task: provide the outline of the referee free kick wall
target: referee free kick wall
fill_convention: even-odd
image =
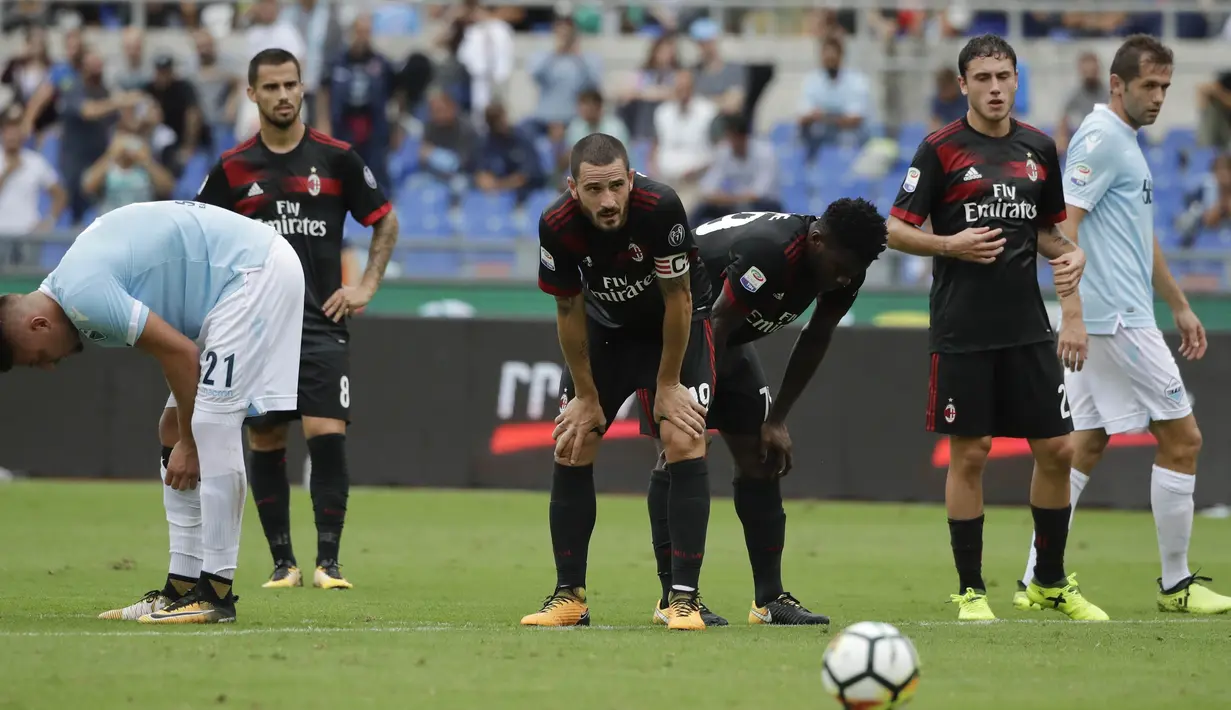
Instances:
[[[558,411],[558,385],[562,364],[554,327],[551,322],[362,318],[352,321],[350,472],[357,485],[547,489],[551,475],[551,421]],[[841,329],[821,370],[788,419],[795,447],[795,467],[782,486],[789,497],[886,501],[942,501],[948,452],[944,439],[924,431],[929,358],[925,330],[858,328]],[[131,352],[92,348],[52,372],[22,371],[0,377],[0,402],[5,402],[4,426],[0,428],[0,467],[40,477],[152,479],[158,475],[157,421],[167,393],[155,361]],[[1199,507],[1231,502],[1231,438],[1209,434],[1231,427],[1231,406],[1223,395],[1231,384],[1231,358],[1209,356],[1200,362],[1180,364],[1206,436],[1196,497]],[[1118,436],[1081,501],[1085,505],[1148,509],[1153,440],[1148,434]],[[600,491],[643,494],[655,454],[652,442],[637,435],[636,409],[630,404],[611,426],[595,474]],[[1031,463],[1024,441],[996,440],[985,480],[988,504],[1026,504]],[[769,378],[776,391],[793,341],[793,330],[757,343]],[[730,495],[731,463],[721,443],[714,441],[710,470],[715,495]],[[1231,350],[1231,334],[1211,334],[1210,353]],[[292,472],[304,461],[303,443],[294,437],[290,458]]]

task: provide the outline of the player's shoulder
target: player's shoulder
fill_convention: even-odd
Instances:
[[[653,179],[640,173],[635,173],[630,195],[630,210],[656,212],[663,208],[671,208],[682,204],[674,188],[662,182]]]
[[[558,234],[562,231],[575,219],[580,215],[579,204],[572,196],[570,190],[564,190],[553,202],[543,209],[539,219],[540,225],[540,232],[554,233]]]
[[[220,157],[219,164],[224,164],[234,158],[243,156],[255,150],[259,140],[258,135],[254,135],[246,140],[223,152]]]
[[[955,138],[964,134],[970,129],[963,119],[958,119],[928,134],[922,144],[930,147],[935,148],[951,141]]]
[[[1056,152],[1056,144],[1054,138],[1042,130],[1028,123],[1013,119],[1018,131],[1021,140],[1031,147],[1045,154],[1049,152],[1053,153]]]
[[[348,153],[352,147],[350,143],[333,137],[313,128],[308,128],[304,140],[313,148],[327,154],[331,154]]]

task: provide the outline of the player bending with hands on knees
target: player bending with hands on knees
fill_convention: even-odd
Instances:
[[[271,228],[222,209],[195,202],[135,203],[107,213],[85,229],[35,293],[0,297],[0,371],[15,365],[50,369],[66,356],[82,351],[83,339],[105,347],[135,347],[158,359],[171,392],[166,408],[175,411],[178,422],[163,458],[164,502],[170,535],[170,570],[164,587],[125,607],[103,613],[100,617],[163,624],[234,622],[236,614],[232,583],[237,566],[246,483],[242,444],[242,425],[248,414],[295,409],[304,279],[293,249]]]
[[[306,279],[298,408],[253,419],[248,423],[253,496],[275,567],[264,588],[300,587],[303,582],[291,541],[290,494],[286,455],[289,422],[300,418],[311,462],[310,490],[317,532],[317,550],[313,586],[326,589],[349,589],[353,586],[340,572],[339,553],[349,494],[346,442],[351,398],[347,318],[369,302],[379,287],[398,237],[398,218],[363,159],[347,144],[305,126],[300,117],[304,92],[298,60],[283,49],[267,49],[254,56],[248,67],[248,98],[258,106],[260,125],[258,134],[223,154],[200,189],[198,199],[251,217],[275,228],[298,254]],[[342,281],[343,234],[347,213],[372,231],[367,267],[359,284],[345,287]]]
[[[706,406],[714,386],[714,346],[709,321],[710,283],[697,252],[684,209],[674,190],[631,170],[625,145],[607,134],[590,134],[573,146],[567,190],[541,215],[539,286],[556,298],[558,338],[568,368],[562,384],[561,412],[553,435],[556,442],[549,514],[557,584],[538,612],[525,616],[520,623],[533,626],[589,625],[590,619],[585,592],[588,546],[597,515],[593,468],[602,436],[626,399],[636,391],[652,414],[667,458],[673,586],[668,601],[671,610],[670,629],[704,630],[698,591],[710,506],[706,453]]]
[[[1027,438],[1035,459],[1030,495],[1038,555],[1025,595],[1034,603],[1059,610],[1073,619],[1104,620],[1108,616],[1085,598],[1064,563],[1070,508],[1071,421],[1061,360],[1081,359],[1085,334],[1066,320],[1057,345],[1039,289],[1036,267],[1037,253],[1051,260],[1061,298],[1073,298],[1086,260],[1083,252],[1056,227],[1065,220],[1064,189],[1054,140],[1011,117],[1017,85],[1016,54],[1004,39],[985,34],[970,40],[958,56],[959,83],[970,104],[967,115],[928,136],[920,145],[892,209],[888,227],[890,249],[934,257],[929,331],[931,362],[926,429],[949,436],[950,456],[945,495],[952,549],[959,578],[958,594],[952,596],[961,620],[994,620],[982,574],[983,514],[982,478],[993,437]],[[919,229],[930,217],[933,234]]]
[[[821,364],[837,326],[855,300],[870,265],[887,246],[885,219],[866,199],[841,199],[833,202],[821,216],[757,212],[732,214],[696,227],[695,234],[700,254],[717,293],[711,315],[717,365],[717,381],[708,412],[708,427],[719,431],[735,463],[734,504],[743,529],[754,581],[754,599],[747,620],[752,624],[797,625],[827,625],[829,617],[809,611],[783,588],[781,568],[786,522],[779,480],[792,469],[791,439],[785,423],[789,412]],[[671,608],[667,603],[673,583],[669,494],[671,483],[661,450],[658,466],[651,474],[648,502],[654,548],[663,594],[654,615],[655,623],[669,623]],[[777,398],[773,398],[753,343],[787,326],[813,305],[814,310],[795,341]],[[652,422],[642,410],[642,433],[653,433]],[[708,625],[726,625],[726,621],[711,613],[705,617]]]
[[[1113,435],[1148,427],[1159,443],[1151,476],[1151,503],[1162,567],[1157,601],[1160,611],[1214,615],[1231,611],[1231,598],[1214,593],[1188,567],[1188,552],[1193,526],[1195,477],[1202,438],[1178,368],[1155,321],[1154,299],[1156,291],[1172,310],[1181,338],[1180,353],[1190,360],[1201,359],[1207,347],[1204,329],[1172,276],[1154,232],[1153,177],[1137,141],[1138,129],[1156,122],[1172,79],[1174,53],[1153,37],[1138,35],[1126,39],[1111,64],[1109,103],[1096,105],[1071,141],[1063,184],[1069,213],[1063,229],[1089,251],[1089,265],[1080,287],[1080,297],[1062,301],[1062,321],[1089,335],[1088,358],[1064,374],[1075,431],[1071,438],[1074,452],[1070,476],[1070,499],[1074,505]],[[1037,608],[1020,584],[1013,603],[1020,609]],[[1035,559],[1032,549],[1027,575]]]

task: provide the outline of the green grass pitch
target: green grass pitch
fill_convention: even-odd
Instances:
[[[195,709],[509,708],[591,710],[673,707],[807,709],[836,707],[820,687],[820,656],[835,629],[860,620],[891,621],[915,641],[923,662],[921,687],[912,707],[921,710],[1076,708],[1224,707],[1230,702],[1231,618],[1199,619],[1162,615],[1154,607],[1157,552],[1150,515],[1079,510],[1068,559],[1089,597],[1112,614],[1113,624],[1069,623],[1053,612],[1016,612],[1009,602],[1030,529],[1026,509],[989,509],[984,561],[998,623],[959,626],[948,598],[955,586],[943,509],[924,506],[789,503],[786,586],[807,605],[834,617],[834,630],[748,627],[751,583],[740,529],[729,499],[714,500],[702,590],[709,607],[731,619],[733,626],[692,634],[670,633],[649,623],[657,590],[643,499],[604,496],[591,549],[590,590],[594,628],[562,630],[520,629],[517,619],[536,608],[553,583],[544,494],[355,489],[343,544],[344,571],[357,588],[349,593],[305,588],[271,593],[258,587],[269,570],[268,554],[251,501],[247,505],[238,590],[240,620],[231,627],[156,628],[94,619],[101,610],[130,602],[165,578],[166,542],[159,483],[17,482],[0,487],[0,710],[32,710],[57,707]],[[1197,519],[1191,560],[1216,577],[1231,568],[1226,521]],[[315,552],[309,498],[297,490],[293,511],[299,561],[310,564]],[[1231,590],[1231,575],[1214,584]]]

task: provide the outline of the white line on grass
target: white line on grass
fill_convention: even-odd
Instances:
[[[294,634],[361,634],[374,633],[403,634],[478,631],[489,631],[499,627],[462,624],[431,624],[429,625],[406,626],[317,627],[309,626],[242,628],[216,627],[189,630],[180,625],[174,628],[188,633],[170,633],[165,629],[129,629],[112,631],[92,630],[0,631],[0,637],[8,638],[27,637],[139,637],[156,636],[169,638],[203,636],[232,636]],[[995,621],[965,622],[951,620],[895,622],[899,628],[920,628],[995,625],[999,624],[1056,625],[1071,623],[1067,620],[1000,619]],[[1104,622],[1088,622],[1092,624],[1127,625],[1162,625],[1219,623],[1219,619],[1203,618],[1144,619],[1113,620]],[[551,632],[572,631],[583,633],[590,631],[632,631],[650,629],[648,625],[628,626],[597,626],[534,630]]]

